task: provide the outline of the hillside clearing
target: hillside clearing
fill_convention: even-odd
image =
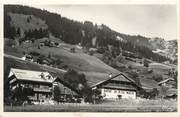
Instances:
[[[30,30],[37,29],[39,30],[40,28],[45,29],[49,28],[48,27],[45,23],[45,21],[41,20],[41,19],[31,15],[27,15],[12,13],[7,14],[10,16],[12,20],[11,21],[11,25],[17,27],[21,27],[21,29],[23,29],[25,31]],[[28,23],[27,19],[30,18],[29,22]]]

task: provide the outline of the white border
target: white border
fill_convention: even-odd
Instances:
[[[23,116],[30,117],[34,116],[43,117],[47,117],[45,116],[54,117],[56,116],[61,117],[67,117],[71,116],[76,117],[94,117],[98,116],[109,117],[109,116],[114,117],[124,116],[133,117],[135,116],[140,117],[165,117],[180,117],[179,105],[178,103],[178,112],[168,113],[169,112],[157,113],[147,113],[149,112],[141,113],[87,113],[73,112],[69,113],[61,112],[17,112],[3,112],[3,39],[4,41],[3,36],[3,5],[6,4],[16,4],[27,5],[31,6],[32,4],[39,5],[37,4],[47,5],[52,4],[50,5],[60,4],[58,5],[69,4],[115,4],[155,4],[176,4],[177,8],[178,24],[177,28],[179,32],[180,32],[180,8],[180,1],[178,0],[75,0],[77,1],[73,0],[3,0],[1,1],[0,10],[0,15],[1,13],[0,22],[1,20],[0,27],[0,63],[1,67],[0,72],[1,76],[0,87],[0,95],[1,93],[0,100],[0,116],[7,117],[21,117],[19,116],[25,117]],[[178,33],[177,37],[178,41],[178,55],[180,54],[179,52],[179,48],[180,34]],[[178,89],[180,88],[180,82],[178,79]],[[179,55],[178,57],[178,72],[179,70]],[[179,97],[178,95],[178,102],[179,104],[180,96]],[[179,96],[180,95],[180,91],[178,90],[178,94]],[[179,80],[179,76],[178,74],[178,78]]]

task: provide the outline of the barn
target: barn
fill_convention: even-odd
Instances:
[[[66,82],[63,80],[59,77],[59,76],[55,78],[53,82],[53,88],[56,86],[58,86],[60,90],[60,96],[61,94],[60,98],[61,102],[77,102],[77,99],[81,97],[79,91],[74,88]]]

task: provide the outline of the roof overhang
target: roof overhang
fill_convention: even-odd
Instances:
[[[142,87],[138,85],[135,81],[130,78],[123,73],[119,73],[119,74],[113,76],[105,80],[104,80],[92,85],[92,86],[89,87],[91,88],[98,87],[102,85],[103,84],[104,84],[109,81],[121,75],[123,76],[130,81],[135,84],[138,88],[142,88]]]

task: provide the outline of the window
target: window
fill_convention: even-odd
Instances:
[[[23,85],[27,88],[29,88],[29,84],[28,85],[27,83]]]
[[[128,91],[125,93],[130,94],[134,94],[134,92],[132,91]]]
[[[35,86],[34,84],[34,88],[40,88],[40,85],[36,84]]]
[[[49,97],[47,93],[46,96],[47,99]]]
[[[111,90],[109,89],[105,89],[105,92],[111,92]]]

